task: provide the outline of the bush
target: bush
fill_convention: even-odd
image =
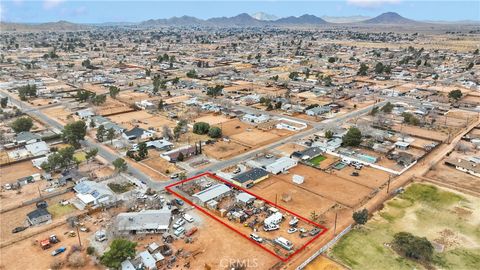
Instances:
[[[210,126],[208,123],[202,122],[198,122],[194,124],[193,129],[193,133],[201,135],[207,134],[209,132]]]
[[[87,247],[86,251],[88,255],[92,255],[95,254],[95,248],[91,246]]]
[[[31,118],[27,117],[21,117],[12,122],[11,127],[15,132],[16,133],[22,132],[25,131],[30,131],[30,130],[33,126],[33,122]]]
[[[115,239],[110,245],[110,249],[102,256],[100,260],[102,264],[110,268],[119,268],[121,263],[128,258],[133,258],[135,255],[135,248],[137,243],[133,242],[123,239]]]
[[[429,240],[424,237],[419,237],[407,232],[399,232],[394,235],[393,247],[396,251],[405,256],[409,258],[422,261],[427,262],[431,261],[433,254],[434,249],[432,245]]]
[[[366,223],[368,219],[368,210],[366,209],[362,209],[364,210],[358,211],[353,213],[353,218],[356,223],[362,225]]]
[[[211,127],[209,130],[208,135],[212,138],[220,138],[222,135],[222,130],[218,127]]]
[[[67,260],[68,264],[68,266],[75,268],[79,268],[85,266],[86,262],[85,258],[82,254],[82,253],[78,251],[71,253]]]

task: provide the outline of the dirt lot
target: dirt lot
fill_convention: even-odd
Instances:
[[[41,111],[50,117],[57,120],[59,122],[64,123],[64,124],[68,122],[68,116],[72,114],[68,109],[63,106],[55,106],[57,107],[46,108]]]
[[[180,171],[174,164],[169,162],[166,160],[158,156],[154,157],[152,157],[142,161],[140,162],[150,167],[155,170],[167,175],[175,172]]]
[[[72,250],[72,246],[77,245],[78,247],[78,237],[69,237],[63,234],[71,230],[71,228],[65,224],[58,227],[31,237],[9,246],[0,249],[1,258],[8,258],[0,261],[0,269],[50,269],[51,265],[54,261],[65,261],[69,252]],[[57,235],[61,242],[54,245],[50,248],[46,250],[41,249],[38,242],[48,237],[53,234]],[[74,269],[103,269],[103,267],[96,266],[92,260],[87,255],[86,258],[87,264],[83,267]],[[87,247],[89,244],[88,235],[92,233],[88,233],[80,232],[83,247]],[[67,251],[54,257],[49,253],[62,246],[67,248]],[[65,267],[61,269],[72,269],[74,268]],[[18,256],[18,254],[22,254],[22,256]],[[31,264],[34,260],[35,264]],[[85,251],[82,252],[85,256]]]
[[[232,120],[222,115],[215,115],[209,114],[195,119],[195,122],[203,122],[207,123],[211,125],[216,125]]]
[[[389,177],[389,173],[370,167],[363,167],[359,172],[360,176],[352,176],[351,174],[356,168],[348,166],[341,170],[335,170],[335,175],[348,180],[356,183],[373,189],[377,188],[388,181]]]
[[[3,213],[0,215],[1,239],[2,243],[16,238],[25,235],[29,234],[34,231],[41,230],[43,225],[38,226],[29,228],[26,230],[16,234],[12,234],[12,230],[16,227],[26,225],[26,214],[36,209],[36,204],[31,205],[22,207],[15,210]],[[57,203],[61,200],[67,200],[73,197],[73,191],[47,200],[48,205],[53,205]],[[54,218],[52,222],[59,220]]]
[[[321,213],[326,211],[335,204],[335,202],[322,196],[305,189],[300,185],[295,184],[292,182],[281,181],[276,177],[271,177],[256,185],[250,189],[251,192],[260,196],[279,205],[296,213],[304,217],[309,218],[312,212]],[[287,202],[282,201],[282,194],[289,194],[291,197],[291,201]]]
[[[457,187],[458,187],[476,192],[480,194],[480,178],[457,170],[456,169],[446,165],[442,162],[437,164],[433,169],[426,174],[426,177],[431,178],[440,182]]]
[[[17,163],[7,166],[1,167],[0,170],[0,184],[3,185],[7,183],[11,183],[17,180],[17,179],[41,172],[42,171],[33,166],[31,161],[24,161],[22,162]]]
[[[220,160],[226,159],[240,154],[245,152],[251,149],[250,147],[241,145],[237,143],[232,141],[228,142],[223,141],[219,141],[214,144],[211,145],[207,145],[201,149],[205,152],[207,156]]]
[[[295,143],[288,143],[275,148],[275,150],[280,151],[286,155],[289,155],[296,151],[301,151],[306,149],[306,147]]]
[[[277,135],[272,132],[261,131],[259,130],[254,130],[252,129],[251,131],[247,131],[230,136],[231,139],[239,142],[243,144],[249,145],[253,147],[263,145],[276,140],[280,138],[281,137]]]
[[[275,176],[274,177],[290,183],[294,174],[300,175],[304,177],[305,181],[301,186],[311,192],[349,207],[354,207],[371,193],[372,189],[366,187],[345,179],[338,177],[333,174],[329,174],[317,169],[312,168],[304,165],[299,165],[290,170],[289,174],[283,174]]]
[[[130,112],[107,117],[112,121],[128,129],[130,129],[137,125],[143,129],[147,129],[153,127],[156,131],[161,131],[163,126],[166,125],[172,128],[176,125],[175,122],[169,120],[162,116],[157,115],[153,115],[143,110],[141,111]]]
[[[406,125],[395,125],[391,128],[396,131],[405,133],[409,134],[413,136],[418,136],[426,138],[430,138],[437,141],[443,141],[447,139],[448,135],[441,132],[439,132],[418,127]]]
[[[100,106],[93,107],[96,113],[96,114],[104,116],[104,115],[108,115],[116,113],[126,112],[131,110],[131,108],[126,104],[118,100],[113,99],[108,96],[107,95],[107,99],[105,103]]]

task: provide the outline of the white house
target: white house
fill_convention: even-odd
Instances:
[[[251,123],[255,123],[257,124],[266,122],[271,118],[267,115],[263,114],[245,114],[242,118],[243,121]]]
[[[304,129],[307,128],[307,124],[306,124],[302,122],[289,119],[285,118],[280,118],[277,123],[276,126],[277,129],[284,129],[292,131],[299,131]]]

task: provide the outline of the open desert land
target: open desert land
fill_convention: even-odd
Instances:
[[[306,149],[306,147],[302,145],[300,145],[296,143],[285,143],[287,144],[283,144],[275,148],[273,151],[279,151],[283,153],[284,155],[288,156],[292,154],[293,152],[297,151],[301,151]]]
[[[355,228],[337,243],[329,253],[331,257],[352,269],[410,269],[414,268],[421,269],[431,269],[414,261],[401,257],[388,245],[392,240],[395,233],[403,231],[426,238],[437,246],[442,247],[444,251],[435,250],[432,266],[444,269],[476,269],[480,260],[480,236],[477,231],[480,221],[480,209],[475,206],[480,204],[479,198],[431,185],[415,183],[407,187],[405,192],[390,200],[385,203],[385,208],[374,214],[373,218],[365,225]]]
[[[223,115],[208,114],[203,116],[202,116],[195,119],[195,122],[204,122],[209,124],[210,125],[218,125],[226,122],[231,121],[231,119]]]
[[[157,154],[150,155],[149,153],[149,157],[146,159],[141,161],[140,163],[145,165],[154,170],[159,172],[160,173],[165,175],[169,175],[180,171],[180,169],[174,164],[169,162]]]
[[[135,104],[135,102],[139,102],[143,100],[150,100],[151,98],[149,94],[147,93],[140,92],[136,92],[131,90],[127,90],[125,91],[121,91],[116,98],[117,100],[122,102],[126,104]]]
[[[430,139],[438,141],[444,141],[448,138],[448,134],[446,134],[442,132],[437,131],[409,125],[404,125],[406,124],[400,125],[397,124],[392,126],[393,130],[401,133],[405,133],[413,136],[423,138]]]
[[[64,124],[68,123],[72,114],[65,106],[61,105],[62,106],[58,106],[42,109],[42,112],[54,119],[58,122],[62,124]]]
[[[100,106],[93,106],[94,110],[97,115],[106,116],[107,116],[129,112],[134,110],[127,104],[118,100],[112,98],[108,95],[107,94],[106,102]]]

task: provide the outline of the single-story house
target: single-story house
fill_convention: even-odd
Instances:
[[[313,108],[312,108],[305,111],[306,114],[310,116],[316,116],[321,115],[327,113],[331,111],[331,107],[329,106],[318,106]]]
[[[76,197],[80,200],[82,207],[89,206],[95,207],[102,206],[107,206],[112,204],[116,202],[117,198],[114,192],[106,185],[102,183],[87,180],[78,183],[73,188],[76,193]]]
[[[257,124],[266,122],[271,118],[267,115],[263,114],[245,114],[242,118],[243,121],[251,123],[255,123]]]
[[[185,160],[189,157],[197,154],[197,150],[195,146],[192,146],[188,145],[182,147],[171,150],[167,152],[162,153],[160,156],[170,162],[175,162],[177,161],[180,154],[181,152]]]
[[[126,139],[131,140],[144,139],[148,139],[153,137],[154,136],[154,132],[143,129],[138,127],[134,127],[133,129],[126,131],[123,132],[122,136]]]
[[[80,110],[74,113],[81,119],[84,120],[89,118],[95,115],[95,113],[91,110],[93,109],[88,108],[86,109]]]
[[[174,145],[167,140],[163,139],[158,139],[160,140],[148,141],[146,143],[147,148],[154,148],[157,150],[170,150],[173,146]],[[138,144],[134,144],[131,150],[136,151],[138,150]]]
[[[307,124],[306,124],[302,122],[289,119],[285,118],[280,118],[277,123],[276,126],[277,129],[284,129],[292,131],[299,131],[304,129],[307,128]]]
[[[21,131],[23,132],[18,133],[15,138],[15,142],[18,144],[30,144],[41,141],[41,136],[37,134],[26,131]]]
[[[268,178],[269,174],[266,170],[259,168],[254,168],[250,170],[235,176],[231,179],[232,183],[245,188],[249,188],[258,183]]]
[[[291,168],[295,167],[298,163],[297,160],[292,159],[288,157],[282,157],[280,158],[274,162],[266,166],[265,170],[273,174],[278,174],[287,171]]]
[[[450,159],[444,162],[446,163],[446,164],[454,167],[458,170],[475,176],[480,178],[480,167],[478,164],[462,159]]]
[[[50,151],[49,146],[44,141],[41,141],[37,142],[25,145],[26,150],[33,156],[39,156],[48,154]]]
[[[162,233],[168,231],[172,218],[171,210],[167,208],[163,208],[156,210],[145,210],[138,212],[133,212],[121,213],[117,215],[115,222],[117,230],[120,234],[149,234]]]
[[[29,224],[33,226],[38,225],[44,223],[50,222],[52,219],[52,217],[50,213],[44,208],[39,208],[27,214],[27,220],[29,223]]]
[[[319,147],[311,147],[301,151],[296,151],[291,154],[291,158],[297,159],[300,160],[308,160],[314,158],[323,154],[324,153],[322,149]]]

